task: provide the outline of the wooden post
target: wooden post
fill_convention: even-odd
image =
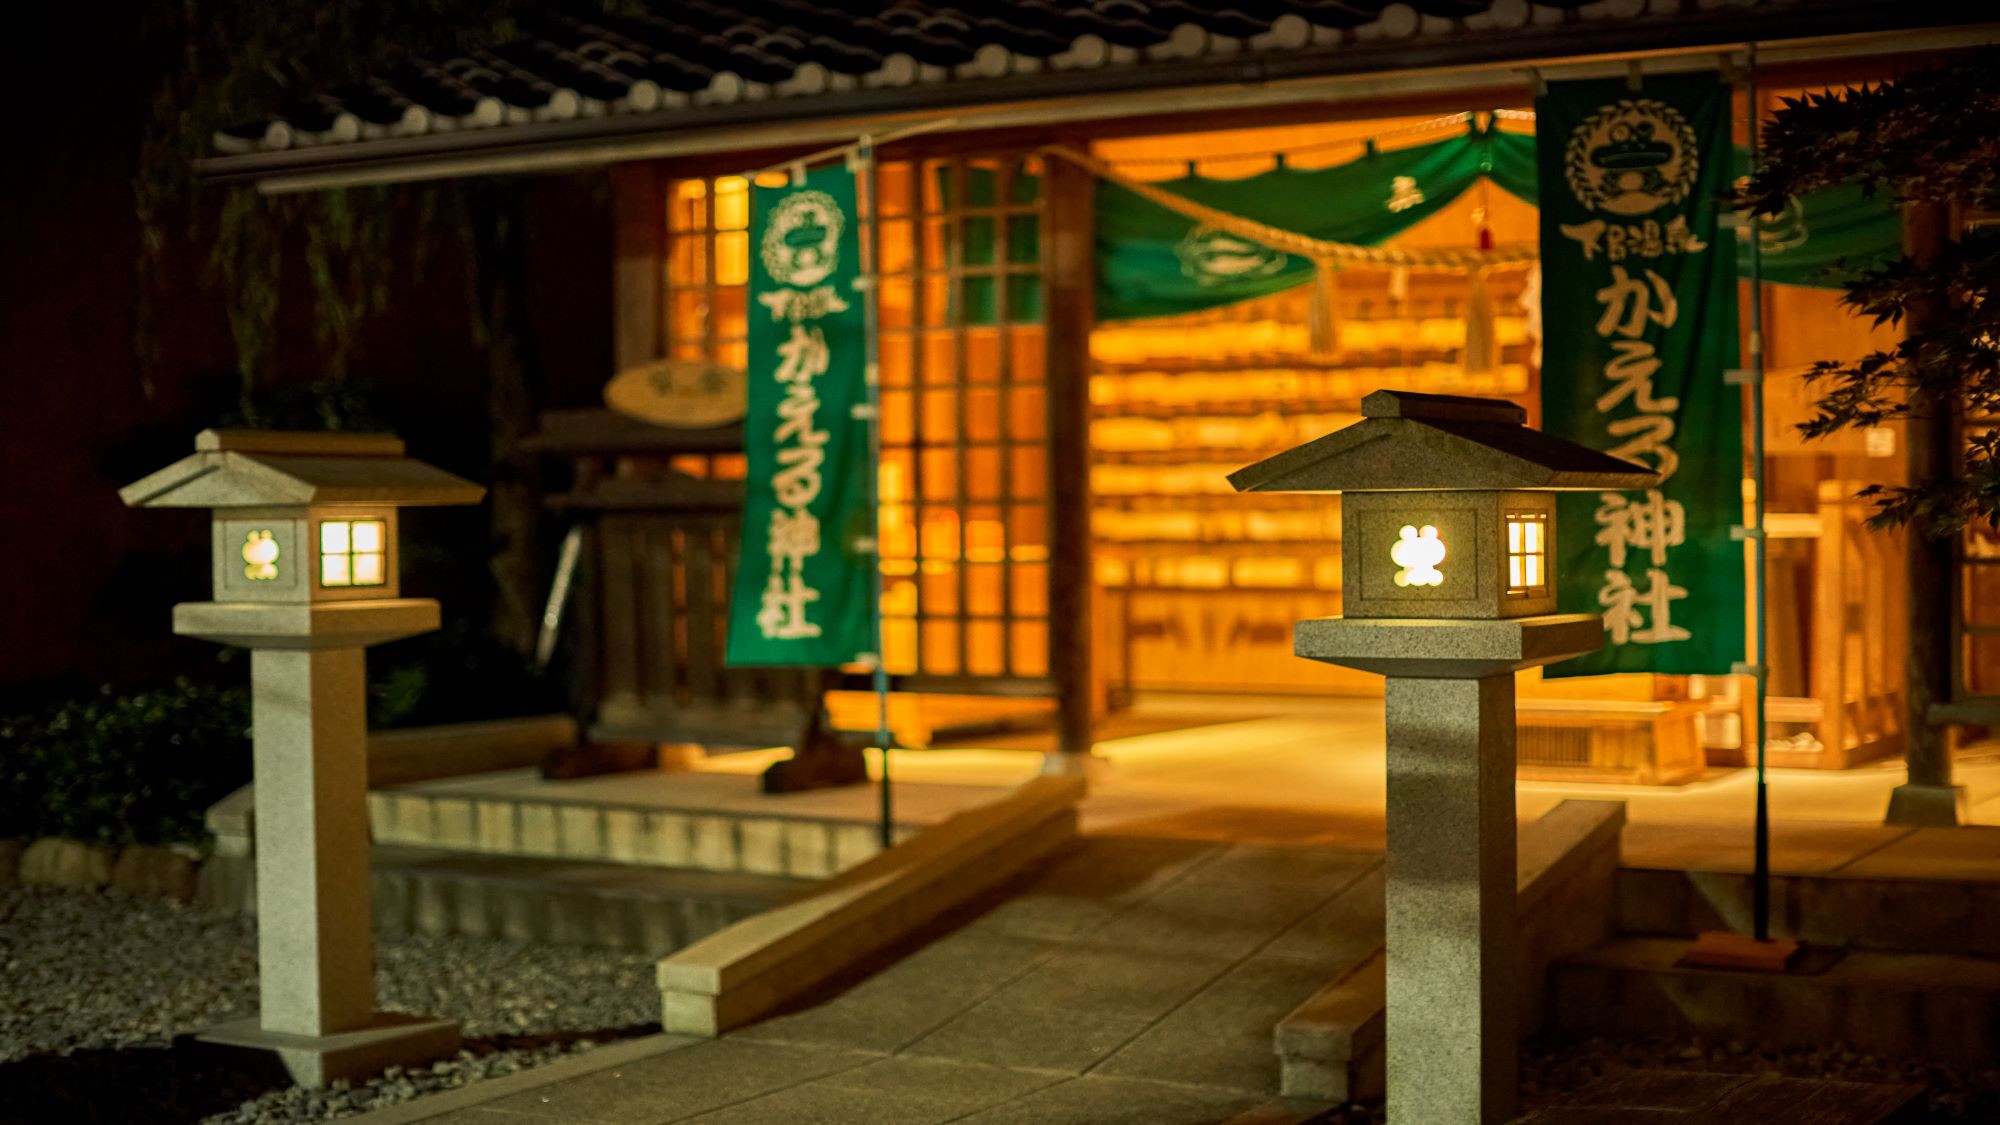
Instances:
[[[1065,765],[1082,766],[1093,744],[1092,597],[1094,585],[1090,540],[1089,431],[1089,340],[1094,321],[1095,253],[1094,228],[1094,185],[1089,172],[1063,159],[1044,160],[1046,203],[1045,269],[1048,296],[1045,328],[1050,541],[1049,596],[1049,667],[1058,695],[1059,744]]]
[[[613,346],[614,366],[620,371],[662,356],[664,333],[663,269],[665,206],[664,181],[652,163],[615,165],[611,170],[614,226],[613,284],[614,334]]]
[[[1816,542],[1814,620],[1811,662],[1811,693],[1820,703],[1820,717],[1817,729],[1824,755],[1845,764],[1850,743],[1845,687],[1850,673],[1846,659],[1848,629],[1845,601],[1847,558],[1846,544],[1850,485],[1845,482],[1822,482],[1819,494],[1819,536]]]
[[[1933,724],[1931,708],[1951,700],[1953,616],[1956,562],[1953,539],[1930,536],[1928,527],[1914,524],[1905,533],[1909,587],[1909,628],[1905,710],[1907,781],[1893,792],[1885,821],[1899,825],[1955,825],[1962,822],[1963,790],[1952,783],[1951,732],[1947,726]],[[1950,479],[1957,471],[1957,432],[1952,404],[1915,402],[1905,433],[1909,483]],[[1932,262],[1951,241],[1949,206],[1911,202],[1903,207],[1904,252],[1921,266]],[[1907,329],[1913,332],[1929,319],[1947,313],[1943,308],[1912,308]]]

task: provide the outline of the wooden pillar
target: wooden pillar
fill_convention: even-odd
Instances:
[[[1058,695],[1059,746],[1067,763],[1081,763],[1093,744],[1092,596],[1094,585],[1090,540],[1089,433],[1089,340],[1094,321],[1095,257],[1093,183],[1090,173],[1066,160],[1045,159],[1046,227],[1044,268],[1047,288],[1046,349],[1049,525],[1051,548],[1049,576],[1049,667]]]
[[[665,180],[654,163],[615,165],[610,171],[613,200],[614,233],[613,278],[613,355],[615,368],[621,371],[664,355],[663,257],[665,248]]]
[[[1955,540],[1931,536],[1927,527],[1914,522],[1905,532],[1909,587],[1909,627],[1905,714],[1907,780],[1893,792],[1886,822],[1904,825],[1954,825],[1962,822],[1963,791],[1952,783],[1951,731],[1931,718],[1933,706],[1950,702],[1956,578]],[[1954,403],[1915,403],[1905,432],[1909,484],[1949,479],[1957,473],[1957,432]],[[1933,261],[1951,241],[1950,210],[1946,205],[1913,203],[1903,208],[1904,250],[1919,266]],[[1941,308],[1912,308],[1907,330],[1914,331],[1929,319],[1949,313]]]

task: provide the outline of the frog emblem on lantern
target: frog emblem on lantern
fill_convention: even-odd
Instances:
[[[254,581],[266,581],[276,579],[278,575],[276,563],[280,555],[280,547],[271,530],[252,530],[247,533],[240,552],[245,565],[244,574],[247,579]]]
[[[1420,528],[1414,525],[1404,525],[1391,549],[1392,560],[1399,568],[1392,579],[1398,587],[1434,587],[1442,584],[1444,577],[1439,567],[1448,552],[1435,525],[1426,524]]]
[[[1684,200],[1693,187],[1700,169],[1693,128],[1675,108],[1653,99],[1626,99],[1601,107],[1574,129],[1564,152],[1566,177],[1571,191],[1585,207],[1625,217],[1641,216]]]

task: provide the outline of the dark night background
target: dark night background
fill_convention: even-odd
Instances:
[[[190,452],[193,434],[233,405],[236,359],[220,289],[205,276],[209,247],[190,240],[185,221],[171,221],[163,275],[138,277],[141,233],[133,187],[153,86],[176,46],[143,39],[136,6],[30,5],[10,12],[0,48],[0,104],[11,106],[0,186],[0,639],[0,695],[49,687],[48,680],[135,687],[214,666],[216,647],[170,636],[169,606],[208,596],[206,520],[198,511],[128,511],[115,489]],[[390,309],[363,327],[350,376],[409,443],[411,453],[482,482],[492,479],[486,446],[485,360],[475,340],[463,253],[434,251],[421,277],[394,263]],[[610,372],[610,220],[601,176],[535,180],[529,191],[529,343],[545,406],[590,405]],[[406,525],[406,593],[443,597],[448,618],[480,614],[487,534],[480,513],[415,512]],[[302,385],[320,377],[312,326],[312,292],[296,254],[287,254],[272,383]],[[142,285],[152,285],[157,369],[148,389],[135,346]],[[203,188],[204,207],[229,188]]]

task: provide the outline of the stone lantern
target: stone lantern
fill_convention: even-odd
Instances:
[[[260,989],[260,1014],[201,1033],[203,1041],[276,1051],[296,1080],[310,1086],[451,1053],[460,1045],[458,1027],[450,1022],[376,1012],[374,1005],[368,829],[364,647],[429,631],[440,624],[436,600],[399,598],[397,509],[410,505],[474,504],[484,488],[404,456],[403,442],[390,436],[208,430],[196,438],[196,453],[119,491],[128,507],[204,507],[212,510],[213,601],[179,604],[174,611],[175,633],[251,649]]]
[[[1646,468],[1527,428],[1525,410],[1506,401],[1383,390],[1365,397],[1360,422],[1231,474],[1237,491],[1340,492],[1344,617],[1302,620],[1295,629],[1296,655],[1387,676],[1387,964],[1386,1061],[1390,1120],[1397,1125],[1496,1125],[1513,1117],[1517,1063],[1516,960],[1515,671],[1592,652],[1604,642],[1601,616],[1554,612],[1555,490],[1638,490],[1658,483]]]

